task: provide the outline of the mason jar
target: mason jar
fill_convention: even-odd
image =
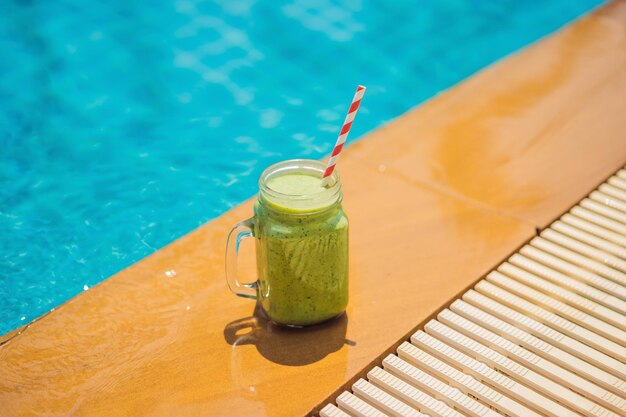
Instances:
[[[254,205],[254,216],[236,225],[229,233],[226,252],[226,277],[230,288],[236,295],[257,300],[269,318],[276,323],[291,326],[304,326],[316,324],[340,315],[346,308],[348,301],[348,261],[349,247],[348,220],[342,206],[342,192],[340,179],[336,169],[328,179],[327,185],[322,185],[322,175],[326,167],[321,161],[297,159],[278,163],[267,168],[260,177],[258,198]],[[256,249],[257,281],[242,284],[237,277],[237,255],[240,243],[244,238],[255,238]]]

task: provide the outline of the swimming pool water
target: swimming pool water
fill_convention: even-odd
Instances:
[[[0,18],[0,335],[30,321],[254,194],[259,173],[271,163],[294,157],[319,158],[330,151],[357,82],[369,87],[349,142],[499,58],[548,33],[602,2],[598,0],[507,1],[323,0],[262,1],[248,0],[134,2],[125,0],[86,2],[81,0],[31,1],[5,0]]]

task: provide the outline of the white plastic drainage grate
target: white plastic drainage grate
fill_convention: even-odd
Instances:
[[[428,323],[382,362],[367,373],[367,380],[361,379],[337,398],[337,404],[327,404],[320,412],[321,417],[374,416],[490,417],[495,416],[626,416],[626,170],[622,169],[505,262]]]

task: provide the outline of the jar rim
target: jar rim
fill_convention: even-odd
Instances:
[[[317,192],[306,194],[288,194],[271,188],[268,183],[270,178],[276,175],[283,175],[291,172],[306,173],[317,176],[321,179],[326,167],[324,163],[318,160],[302,159],[292,159],[273,164],[264,170],[260,177],[258,184],[261,195],[276,203],[288,203],[285,207],[292,208],[296,208],[301,210],[314,209],[318,211],[334,204],[338,200],[340,200],[341,188],[341,184],[339,174],[336,170],[331,174],[328,187]],[[315,203],[326,203],[321,206]],[[312,204],[315,207],[305,207]]]

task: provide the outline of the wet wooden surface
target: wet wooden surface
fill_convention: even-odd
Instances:
[[[61,306],[0,346],[0,416],[84,415],[147,416],[291,416],[304,414],[419,322],[532,236],[536,226],[544,226],[626,161],[626,1],[611,4],[552,37],[488,69],[348,148],[340,163],[345,193],[344,203],[351,221],[351,297],[347,315],[326,325],[304,331],[289,331],[273,327],[254,312],[254,303],[231,295],[223,278],[223,255],[226,232],[234,223],[251,215],[251,202],[247,202]]]

